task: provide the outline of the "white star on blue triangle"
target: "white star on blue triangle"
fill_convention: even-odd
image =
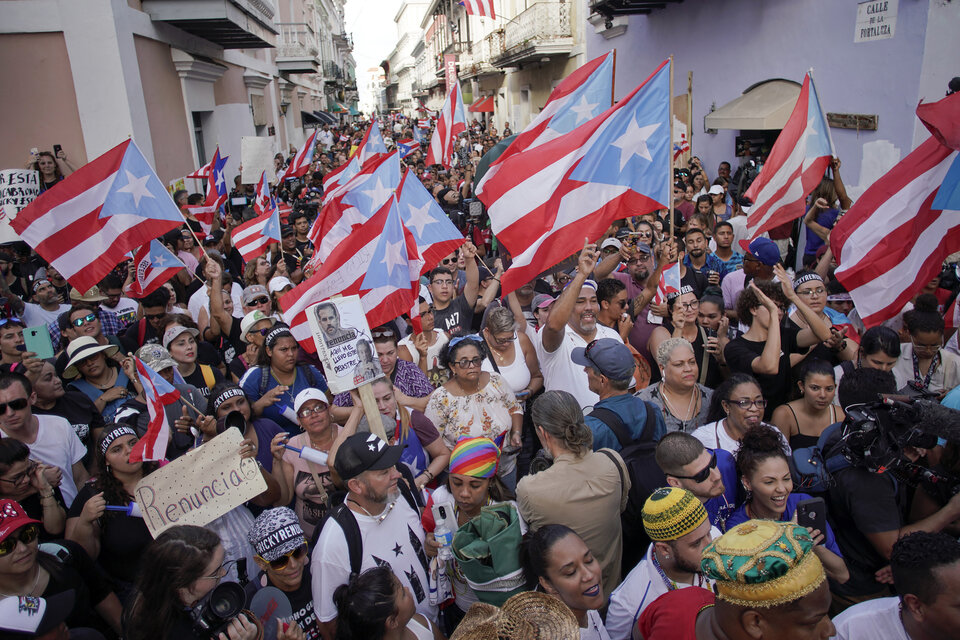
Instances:
[[[671,162],[669,132],[669,65],[667,64],[622,107],[612,114],[588,142],[588,149],[570,176],[573,180],[602,184],[621,185],[661,203],[669,202],[667,175]]]
[[[612,56],[609,57],[593,72],[587,81],[567,97],[567,105],[556,113],[551,119],[548,127],[560,133],[568,133],[593,118],[598,116],[610,107],[612,92]]]
[[[410,230],[422,255],[427,246],[440,242],[462,238],[462,235],[443,210],[415,175],[409,173],[405,179],[398,198],[398,206],[401,219],[406,227]]]
[[[281,240],[280,224],[278,212],[275,203],[271,198],[272,212],[261,231],[261,235],[279,241]]]
[[[372,260],[370,269],[362,282],[361,289],[366,290],[389,286],[399,289],[409,289],[411,281],[408,265],[408,256],[404,239],[403,228],[395,198],[388,214]]]
[[[100,219],[118,215],[132,215],[148,219],[183,221],[182,215],[164,186],[135,144],[130,143],[127,147],[124,155],[116,171],[115,177],[99,214]]]
[[[151,267],[155,269],[163,269],[168,268],[183,267],[183,263],[162,244],[155,239],[150,242],[149,256]]]
[[[400,180],[400,167],[398,154],[393,154],[392,158],[385,161],[368,177],[363,185],[352,189],[344,195],[343,200],[345,204],[352,205],[369,218],[382,208],[390,196],[388,192],[396,189]]]
[[[367,140],[366,149],[366,154],[381,153],[387,153],[388,151],[378,125],[375,121],[371,126],[371,130]]]
[[[229,156],[221,158],[218,157],[214,167],[214,182],[219,196],[223,196],[227,195],[226,184],[223,174],[224,172],[225,166]]]
[[[831,156],[829,136],[815,88],[811,79],[808,96],[807,117],[807,132],[805,157],[809,159],[825,156]]]

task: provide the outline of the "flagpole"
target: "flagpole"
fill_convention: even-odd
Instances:
[[[613,53],[612,65],[611,86],[611,106],[615,105],[615,90],[616,68],[616,48],[614,48],[612,53]]]
[[[673,55],[669,55],[669,64],[670,68],[669,75],[668,116],[669,122],[669,140],[667,157],[668,163],[668,182],[669,220],[670,238],[673,239],[675,234],[673,186],[673,159],[672,148],[674,137],[674,129],[672,109],[672,98],[674,90],[674,80]]]
[[[812,67],[807,71],[810,78],[810,86],[816,97],[817,103],[826,129],[828,140],[830,146],[831,158],[835,157],[835,149],[829,125],[827,121],[821,100],[815,86],[813,71]]]

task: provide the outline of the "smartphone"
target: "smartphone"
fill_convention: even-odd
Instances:
[[[820,531],[824,536],[826,533],[826,506],[823,498],[815,497],[798,502],[796,512],[798,525]]]
[[[716,338],[717,336],[717,331],[713,329],[707,328],[705,328],[705,333],[708,338]]]
[[[37,359],[42,359],[53,358],[55,354],[48,330],[45,325],[25,328],[23,332],[24,342],[24,351],[35,352]]]
[[[62,146],[58,144],[54,144],[53,147],[54,156],[58,158],[58,155],[62,149]]]

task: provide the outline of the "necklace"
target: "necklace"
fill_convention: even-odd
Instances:
[[[668,592],[681,588],[678,584],[667,576],[661,566],[657,558],[655,550],[651,555],[652,562],[662,580],[667,588]],[[694,584],[691,586],[698,586],[703,587],[704,578],[702,574],[698,573],[694,573]]]
[[[662,398],[670,413],[681,421],[684,422],[691,419],[694,406],[699,394],[699,389],[696,385],[691,392],[690,399],[687,409],[683,416],[676,410],[665,393],[664,382],[659,382],[659,391]]]
[[[347,501],[351,502],[358,506],[366,515],[376,520],[377,525],[381,524],[388,516],[395,506],[397,501],[394,501],[388,504],[380,514],[375,516],[354,499],[348,497]]]
[[[20,597],[23,595],[29,595],[33,593],[37,586],[39,582],[41,574],[41,567],[37,565],[35,578],[32,585],[29,589],[25,594],[12,594],[0,593],[0,596],[7,597]]]

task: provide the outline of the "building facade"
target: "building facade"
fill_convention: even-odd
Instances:
[[[165,183],[177,180],[207,161],[218,144],[222,154],[232,156],[227,169],[232,175],[239,168],[241,136],[273,136],[277,152],[299,145],[316,122],[313,112],[337,109],[334,103],[348,105],[357,100],[351,39],[344,29],[343,0],[223,0],[196,2],[173,0],[11,0],[0,2],[0,79],[8,89],[0,97],[0,115],[7,124],[0,167],[22,167],[31,148],[48,149],[59,143],[77,167],[132,136]]]

